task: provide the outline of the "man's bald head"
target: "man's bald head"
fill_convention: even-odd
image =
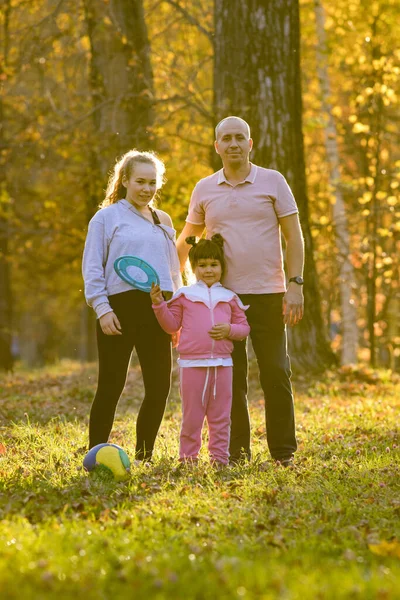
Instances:
[[[233,124],[236,122],[240,123],[245,129],[247,134],[247,137],[250,138],[250,128],[247,122],[241,118],[236,116],[228,116],[221,120],[217,125],[215,129],[215,139],[218,140],[218,135],[221,128],[225,123]]]

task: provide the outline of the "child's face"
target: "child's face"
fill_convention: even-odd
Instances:
[[[201,259],[198,261],[194,270],[194,273],[198,281],[202,281],[210,287],[215,283],[219,282],[222,276],[222,272],[221,263],[216,259],[210,258],[212,259]]]

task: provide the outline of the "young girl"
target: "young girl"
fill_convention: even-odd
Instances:
[[[117,403],[125,385],[132,349],[136,349],[142,372],[145,390],[145,395],[137,417],[136,458],[140,460],[149,460],[152,455],[154,443],[163,415],[170,386],[171,366],[171,339],[160,327],[153,312],[149,293],[134,289],[119,276],[114,269],[114,262],[121,256],[132,255],[148,261],[158,273],[162,291],[169,295],[181,286],[178,260],[175,245],[175,232],[169,215],[153,207],[154,196],[163,183],[165,166],[153,153],[130,150],[118,161],[111,176],[104,202],[89,224],[83,260],[83,271],[86,299],[97,315],[97,334],[99,365],[98,386],[91,410],[89,429],[89,447],[108,441],[112,427]]]
[[[183,418],[180,437],[180,460],[196,460],[201,446],[201,434],[203,423],[206,416],[209,429],[209,449],[212,460],[219,464],[227,464],[229,460],[230,417],[232,398],[232,360],[233,340],[243,340],[249,333],[250,329],[244,312],[246,308],[235,293],[223,287],[219,282],[225,270],[225,262],[222,237],[218,233],[209,240],[201,240],[197,245],[194,237],[187,238],[186,242],[192,246],[188,257],[197,281],[194,285],[183,287],[177,291],[169,302],[165,302],[159,286],[153,286],[151,293],[154,311],[159,323],[166,332],[171,334],[181,329],[180,340],[178,345]]]

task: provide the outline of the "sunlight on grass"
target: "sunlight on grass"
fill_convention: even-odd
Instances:
[[[95,367],[66,362],[55,367],[4,377],[0,382],[3,401],[1,406],[0,499],[0,598],[83,598],[230,599],[234,598],[287,599],[399,599],[400,579],[399,541],[400,501],[399,434],[400,382],[386,372],[341,371],[317,382],[295,381],[299,449],[296,469],[283,469],[270,462],[265,437],[262,396],[252,364],[250,390],[254,457],[252,463],[215,472],[207,460],[206,435],[199,466],[192,469],[179,468],[177,460],[180,412],[176,375],[168,408],[159,434],[153,465],[133,468],[130,480],[119,484],[99,473],[87,474],[81,469],[87,441],[87,420],[95,385]],[[124,396],[121,401],[111,441],[120,444],[132,458],[135,444],[134,424],[142,388],[137,366],[133,364]]]

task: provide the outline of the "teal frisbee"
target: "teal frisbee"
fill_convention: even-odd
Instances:
[[[114,270],[121,279],[136,289],[146,292],[151,292],[152,284],[159,285],[160,281],[157,273],[153,267],[145,261],[137,257],[126,255],[128,256],[122,256],[116,259],[114,263]],[[145,278],[136,279],[127,271],[131,266],[143,272]]]

